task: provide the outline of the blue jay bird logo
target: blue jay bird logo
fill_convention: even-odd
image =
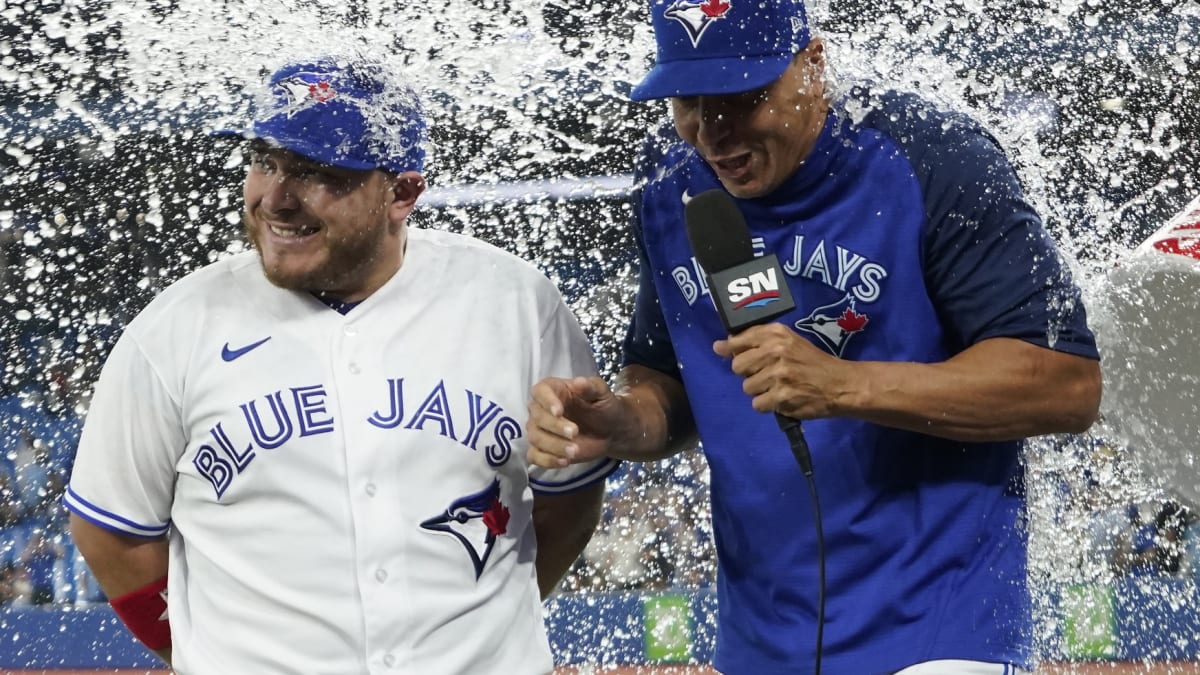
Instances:
[[[842,357],[847,344],[853,336],[863,331],[869,322],[869,318],[866,314],[857,312],[855,300],[849,295],[837,302],[816,309],[808,316],[796,322],[794,328],[815,335],[819,341],[829,352],[838,357]]]
[[[289,118],[293,116],[300,110],[312,105],[325,102],[337,97],[338,93],[325,75],[302,72],[278,82],[275,86],[275,93],[279,105],[287,109]]]
[[[454,537],[464,546],[474,566],[476,581],[481,576],[497,537],[506,533],[510,511],[500,500],[500,482],[495,478],[491,485],[483,491],[455,499],[443,513],[424,521],[419,525],[425,530]]]
[[[698,2],[690,2],[686,0],[678,0],[667,7],[664,13],[665,18],[676,20],[685,28],[694,48],[698,48],[699,43],[708,27],[715,21],[726,18],[731,6],[729,0],[702,0]]]

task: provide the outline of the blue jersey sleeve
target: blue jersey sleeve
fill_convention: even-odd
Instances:
[[[1011,337],[1085,357],[1099,358],[1094,337],[1088,326],[1080,292],[1034,208],[1026,201],[1015,172],[995,139],[965,116],[948,115],[934,124],[920,123],[919,103],[908,104],[910,126],[890,133],[903,147],[924,189],[927,219],[923,250],[926,284],[954,352],[988,338]]]
[[[677,357],[673,348],[648,259],[642,233],[640,204],[642,191],[640,187],[632,193],[632,209],[631,230],[635,240],[639,258],[638,289],[633,313],[623,344],[622,365],[641,365],[681,379]],[[643,144],[634,176],[635,186],[642,186],[652,175],[667,146],[678,139],[670,125],[664,124],[648,135]]]
[[[639,259],[638,288],[633,314],[623,344],[623,365],[641,365],[681,379],[676,355],[671,342],[641,235],[640,218],[635,207],[634,222],[632,228],[637,244]],[[634,196],[635,204],[639,199],[640,190]]]

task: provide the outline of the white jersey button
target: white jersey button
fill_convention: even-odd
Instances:
[[[376,486],[372,483],[368,483],[364,490],[367,496],[371,497],[375,496],[376,492]]]
[[[358,331],[356,327],[352,325],[346,325],[343,330],[345,335],[349,336],[353,336],[357,335]]]
[[[386,667],[392,667],[395,665],[396,659],[392,654],[388,654],[383,657],[383,662]]]
[[[356,375],[360,373],[360,367],[355,363],[351,363],[348,367],[349,372]]]
[[[386,570],[380,569],[376,571],[375,576],[378,582],[382,583],[385,582],[388,576]]]

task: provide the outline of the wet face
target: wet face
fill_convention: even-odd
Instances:
[[[424,185],[420,175],[412,171],[398,176],[375,170],[347,170],[314,162],[294,153],[255,142],[251,147],[249,167],[244,185],[245,216],[244,223],[248,239],[259,252],[265,274],[272,283],[283,288],[323,293],[344,301],[359,301],[382,286],[399,268],[403,254],[406,219]]]
[[[815,37],[804,50],[798,54],[781,77],[764,88],[732,95],[679,97],[670,99],[675,126],[682,138],[696,149],[715,171],[724,187],[737,198],[763,197],[777,188],[794,173],[811,151],[825,122],[828,106],[825,96],[823,43]]]

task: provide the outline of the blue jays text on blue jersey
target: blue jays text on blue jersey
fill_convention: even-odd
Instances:
[[[882,284],[889,274],[885,266],[838,244],[830,244],[824,239],[806,242],[805,235],[795,235],[791,247],[791,254],[781,261],[784,272],[795,279],[801,277],[822,283],[863,303],[870,303],[879,299],[882,292]],[[671,275],[688,304],[692,305],[700,297],[709,293],[704,274],[693,256],[688,264],[682,264],[672,268]],[[760,237],[753,240],[756,255],[762,255],[764,243]]]
[[[248,469],[262,451],[278,449],[292,439],[334,432],[337,423],[327,406],[327,390],[323,383],[270,392],[240,404],[208,431],[211,442],[200,445],[192,461],[198,472],[211,483],[218,500],[238,477]],[[443,380],[428,391],[406,391],[404,378],[388,378],[379,384],[380,404],[364,421],[380,429],[399,428],[437,433],[475,451],[483,451],[490,466],[499,467],[510,459],[514,441],[523,435],[521,424],[496,403],[466,388],[452,397]],[[452,406],[452,398],[459,403]]]

